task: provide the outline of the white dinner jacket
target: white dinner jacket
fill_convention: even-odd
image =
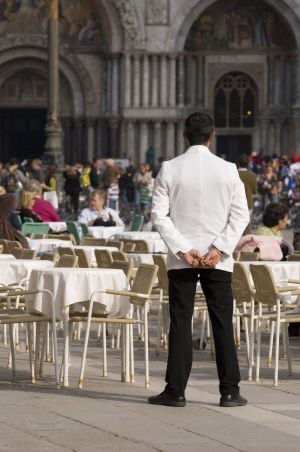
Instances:
[[[177,269],[190,267],[175,254],[180,251],[184,253],[194,248],[200,251],[201,255],[206,254],[213,245],[225,253],[216,268],[231,272],[233,268],[233,261],[232,254],[238,241],[249,222],[249,215],[244,186],[240,178],[235,164],[226,161],[216,156],[205,146],[199,145],[191,147],[183,154],[169,161],[164,162],[156,179],[153,193],[152,210],[152,221],[155,227],[168,247],[167,269]]]

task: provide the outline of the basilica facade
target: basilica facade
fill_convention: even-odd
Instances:
[[[136,162],[156,162],[160,156],[168,160],[184,151],[182,134],[186,115],[198,109],[214,116],[217,134],[214,151],[234,162],[238,154],[252,151],[285,154],[300,148],[300,0],[60,0],[59,22],[60,34],[60,93],[59,97],[61,126],[63,130],[62,147],[66,162],[85,161],[95,156],[121,158],[130,157]],[[0,0],[0,160],[17,155],[20,159],[40,156],[44,151],[48,88],[47,81],[47,34],[48,0]]]

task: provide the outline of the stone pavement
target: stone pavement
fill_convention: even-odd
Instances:
[[[150,353],[150,391],[143,388],[143,343],[136,343],[136,384],[123,383],[119,382],[120,351],[109,349],[109,377],[101,377],[101,351],[96,342],[95,334],[90,343],[85,381],[83,390],[76,389],[77,385],[83,341],[72,341],[72,361],[70,369],[70,387],[57,390],[54,386],[54,370],[52,364],[46,364],[43,380],[34,385],[28,383],[29,376],[27,354],[23,351],[17,352],[18,377],[12,384],[10,370],[6,368],[8,349],[0,345],[0,394],[1,400],[0,423],[0,451],[76,451],[80,452],[107,451],[129,452],[138,451],[188,451],[218,452],[237,451],[276,451],[300,451],[300,338],[292,338],[291,343],[294,366],[293,377],[288,376],[286,361],[281,360],[279,377],[281,382],[277,388],[272,387],[272,369],[262,368],[262,380],[259,384],[245,381],[246,372],[245,347],[243,342],[239,353],[243,380],[240,391],[249,401],[249,406],[234,408],[220,408],[215,366],[210,357],[209,347],[204,351],[194,353],[194,365],[186,396],[188,402],[186,408],[176,408],[153,406],[146,403],[147,397],[162,390],[166,359],[166,352],[162,351],[159,358],[155,357],[154,342],[152,330]],[[266,336],[262,353],[266,354]],[[60,337],[60,350],[63,345]]]

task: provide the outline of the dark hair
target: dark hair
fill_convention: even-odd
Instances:
[[[246,154],[243,154],[239,155],[237,160],[238,164],[239,167],[243,168],[247,168],[249,163],[249,156]]]
[[[214,126],[213,119],[208,115],[204,113],[196,112],[188,117],[185,122],[185,132],[190,145],[204,144],[208,141],[211,135],[214,130]]]
[[[288,213],[288,207],[284,204],[279,202],[277,203],[271,203],[267,206],[263,216],[263,224],[267,227],[271,228],[277,226],[280,220],[284,219],[285,217]]]
[[[11,166],[13,166],[19,164],[19,160],[16,158],[10,158],[9,162],[7,163]]]

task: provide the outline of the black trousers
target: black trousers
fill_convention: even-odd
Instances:
[[[211,321],[215,345],[216,361],[219,380],[219,389],[221,394],[237,394],[239,390],[240,374],[234,340],[232,323],[233,301],[231,286],[231,272],[214,269],[192,269],[185,269],[172,270],[168,271],[169,283],[170,326],[169,339],[169,351],[166,375],[166,391],[175,396],[180,396],[184,395],[192,365],[192,339],[191,324],[194,307],[194,301],[197,283],[199,279],[205,296]]]

